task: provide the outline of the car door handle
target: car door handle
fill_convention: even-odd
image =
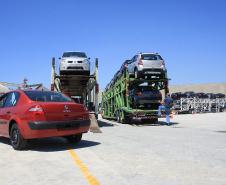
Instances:
[[[5,113],[9,114],[12,112],[8,111]]]

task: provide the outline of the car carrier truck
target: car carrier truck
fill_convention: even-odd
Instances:
[[[168,84],[167,71],[165,71],[163,75],[159,76],[143,76],[143,78],[136,78],[133,76],[129,75],[128,70],[126,69],[121,72],[121,75],[116,75],[120,73],[118,71],[114,78],[108,85],[102,95],[102,117],[106,119],[114,119],[121,123],[130,123],[136,119],[143,121],[158,122],[158,107],[162,101],[160,99],[146,102],[146,104],[141,106],[137,106],[134,104],[134,100],[131,93],[134,89],[138,89],[143,86],[150,89],[153,89],[153,91],[161,91],[161,94],[164,94],[162,98],[164,98],[169,91]]]

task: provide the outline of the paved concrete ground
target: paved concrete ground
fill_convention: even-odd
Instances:
[[[25,151],[14,151],[8,143],[7,139],[0,138],[0,185],[26,185],[30,184],[35,185],[99,185],[187,185],[226,185],[226,113],[215,113],[211,114],[183,115],[175,115],[173,126],[157,125],[120,125],[110,121],[102,120],[99,121],[103,133],[97,134],[89,133],[83,136],[83,141],[77,146],[71,146],[63,139],[59,138],[45,139],[33,141],[29,150]],[[67,149],[71,147],[74,154],[71,154]],[[89,180],[91,176],[98,180],[96,181]]]

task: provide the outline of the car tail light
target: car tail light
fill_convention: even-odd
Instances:
[[[143,65],[143,63],[141,59],[140,59],[138,63],[138,65]]]
[[[36,105],[32,107],[29,109],[29,112],[38,113],[44,113],[43,109],[40,105]]]

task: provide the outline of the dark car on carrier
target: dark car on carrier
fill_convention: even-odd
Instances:
[[[153,89],[149,86],[139,86],[138,88],[134,89],[132,89],[129,93],[130,99],[131,97],[132,106],[133,108],[137,108],[142,106],[143,107],[149,107],[151,106],[156,108],[157,110],[162,100],[162,95],[160,91],[159,90],[155,90]]]

